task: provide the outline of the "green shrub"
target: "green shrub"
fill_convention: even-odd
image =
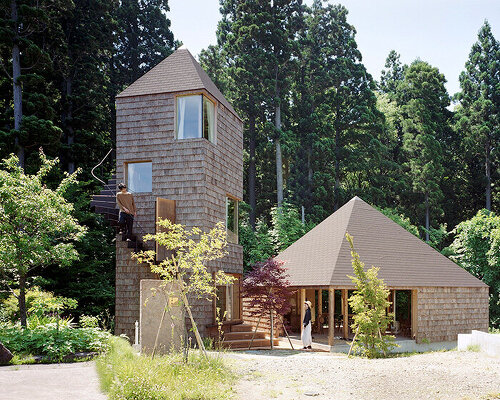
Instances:
[[[221,400],[230,398],[232,393],[230,385],[234,381],[234,376],[225,365],[222,359],[204,356],[197,352],[190,352],[188,363],[182,362],[182,354],[176,353],[154,358],[136,354],[125,339],[112,336],[110,340],[109,351],[97,359],[97,368],[100,378],[102,390],[106,392],[111,400],[115,399],[126,400],[130,399],[167,400],[183,400],[194,399],[207,400],[214,399]]]
[[[99,321],[97,317],[93,316],[82,315],[80,318],[80,326],[83,328],[97,328],[99,325]]]
[[[77,304],[76,300],[69,298],[55,296],[50,292],[43,291],[37,287],[32,287],[26,293],[26,303],[28,326],[32,329],[42,325],[46,325],[52,323],[57,323],[63,326],[67,326],[71,324],[71,319],[66,318],[62,319],[60,315],[63,311],[76,308]],[[16,322],[19,318],[19,311],[18,300],[13,293],[8,298],[3,301],[1,309],[2,321]],[[14,290],[15,294],[19,296],[19,290]]]
[[[74,329],[70,327],[57,328],[57,324],[52,323],[47,325],[37,327],[33,329],[24,329],[17,325],[4,325],[0,327],[0,341],[11,351],[16,355],[22,357],[32,355],[47,357],[47,361],[61,361],[65,356],[79,352],[101,352],[105,350],[111,333],[95,328],[88,328]]]

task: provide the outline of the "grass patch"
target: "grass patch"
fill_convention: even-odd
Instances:
[[[440,353],[456,351],[456,348],[451,349],[447,349],[443,348],[444,349],[430,350],[423,352],[419,352],[415,351],[411,352],[391,353],[385,358],[402,358],[409,357],[417,355],[421,355],[435,353]]]
[[[476,344],[477,345],[468,345],[467,347],[467,351],[476,352],[480,352],[481,348],[480,350],[480,345]]]
[[[187,364],[182,362],[182,354],[175,353],[154,358],[142,355],[137,355],[125,339],[113,336],[109,341],[109,350],[98,358],[96,363],[102,390],[108,394],[110,400],[146,399],[151,400],[221,400],[231,398],[233,392],[231,386],[235,379],[234,374],[227,368],[222,359],[209,356],[208,360],[200,353],[192,351]]]

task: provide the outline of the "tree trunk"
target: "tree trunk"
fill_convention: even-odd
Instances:
[[[255,114],[250,112],[249,119],[249,160],[248,183],[248,193],[250,208],[249,221],[251,226],[253,230],[255,230],[256,224],[256,195],[255,191],[256,179],[256,159],[255,155],[256,147],[256,137]],[[252,99],[252,96],[249,97]]]
[[[427,192],[425,195],[425,207],[426,211],[425,220],[426,231],[425,238],[426,241],[429,241],[429,237],[430,221],[429,199],[429,196]]]
[[[275,125],[277,132],[277,136],[275,140],[276,148],[276,159],[277,193],[277,198],[278,208],[282,207],[283,197],[283,176],[282,155],[280,142],[281,130],[281,109],[279,103],[275,108]]]
[[[273,344],[274,334],[274,310],[271,309],[270,314],[270,345],[272,351],[274,348]]]
[[[339,167],[340,169],[339,154],[339,145],[338,143],[339,139],[338,134],[338,130],[336,130],[335,135],[335,140],[334,144],[335,148],[334,147],[335,161],[334,192],[334,211],[337,211],[340,206],[339,197],[340,176]]]
[[[19,285],[20,291],[18,300],[20,316],[21,324],[22,327],[26,328],[27,326],[27,322],[26,299],[26,275],[22,274],[21,273],[19,280]]]
[[[111,158],[111,162],[112,170],[116,168],[116,112],[115,99],[116,93],[114,89],[116,84],[117,76],[114,66],[114,58],[112,54],[109,60],[110,82],[111,90],[108,89],[109,100],[111,117],[110,136],[112,149]]]
[[[485,160],[485,167],[486,183],[485,194],[486,206],[485,208],[490,211],[491,211],[491,163],[490,158],[491,148],[489,138],[488,138],[486,143],[485,154],[486,155]]]
[[[277,183],[277,202],[278,208],[281,208],[283,201],[283,183],[282,164],[282,160],[281,147],[279,138],[278,137],[275,141],[276,145],[276,161]]]
[[[279,67],[280,66],[276,65],[275,70],[275,102],[277,102],[275,106],[275,119],[276,137],[275,141],[276,149],[276,167],[277,189],[277,203],[279,209],[282,206],[283,198],[283,175],[282,154],[280,141],[281,135],[281,115],[280,94],[280,90],[278,84],[278,77]]]
[[[178,279],[180,286],[180,292],[185,308],[187,311],[192,325],[192,329],[194,332],[197,343],[199,348],[205,356],[206,357],[208,358],[201,336],[199,332],[191,311],[187,296],[184,292],[183,289],[183,283],[181,278],[178,278]]]
[[[64,79],[63,87],[64,86],[63,92],[65,97],[65,101],[62,122],[66,132],[67,142],[68,147],[67,154],[67,170],[69,174],[74,173],[75,169],[75,165],[72,154],[72,145],[74,142],[74,129],[72,125],[72,102],[71,98],[72,94],[72,77],[68,77]]]
[[[307,178],[309,187],[309,191],[312,192],[313,175],[312,160],[312,145],[307,151],[307,170],[308,168],[307,174]]]
[[[13,90],[14,112],[14,128],[16,131],[15,144],[17,148],[17,153],[19,160],[19,165],[24,169],[25,159],[25,152],[24,147],[19,140],[19,132],[21,127],[22,117],[22,84],[19,79],[21,74],[20,49],[19,47],[18,24],[18,13],[16,0],[11,0],[11,18],[14,23],[15,34],[13,40],[12,56],[13,74]]]

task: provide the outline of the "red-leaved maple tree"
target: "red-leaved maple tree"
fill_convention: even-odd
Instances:
[[[258,316],[259,320],[255,329],[257,331],[258,326],[263,315],[269,313],[271,325],[271,348],[273,348],[274,324],[274,314],[280,316],[283,322],[283,316],[291,311],[290,299],[293,293],[290,288],[287,270],[284,266],[285,262],[280,260],[271,258],[263,262],[257,263],[244,279],[243,284],[243,295],[248,299],[249,313],[254,316]]]

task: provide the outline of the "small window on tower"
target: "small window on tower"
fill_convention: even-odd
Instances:
[[[152,192],[152,162],[132,162],[126,164],[127,186],[129,191],[133,193],[143,193]]]

